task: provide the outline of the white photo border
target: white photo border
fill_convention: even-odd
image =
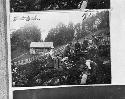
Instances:
[[[111,10],[109,10],[111,14],[110,21],[111,19],[110,24],[110,34],[111,38],[110,36],[111,44],[111,67],[112,79],[112,83],[110,84],[106,84],[100,85],[102,84],[95,85],[97,84],[93,85],[83,85],[67,86],[52,86],[52,88],[67,87],[84,86],[104,86],[121,85],[125,85],[125,81],[124,77],[125,73],[125,69],[124,64],[125,66],[124,55],[125,48],[124,46],[120,46],[119,44],[123,44],[121,43],[125,42],[125,39],[123,38],[125,30],[124,29],[125,23],[122,22],[124,21],[120,21],[116,18],[121,18],[121,20],[124,19],[125,14],[119,11],[123,11],[124,12],[125,7],[123,1],[124,0],[111,0]],[[40,86],[34,87],[20,87],[14,88],[12,87],[11,70],[10,65],[11,67],[11,58],[9,56],[11,56],[11,52],[9,51],[10,49],[10,43],[9,26],[9,19],[10,13],[9,6],[9,2],[10,1],[6,0],[7,10],[7,32],[8,46],[8,63],[9,79],[9,93],[10,99],[13,95],[13,91],[16,90],[22,90],[35,89],[48,88],[46,87],[50,88],[50,86],[48,86],[42,87],[44,86],[38,87]],[[117,47],[116,45],[119,45],[119,49],[115,48]],[[115,7],[116,4],[117,6],[118,4],[119,8]],[[40,13],[38,12],[30,12],[33,13]],[[124,15],[119,15],[119,13],[121,13]],[[119,26],[122,24],[121,29]],[[115,37],[119,36],[121,37],[117,38]],[[23,12],[26,13],[30,13],[28,12]],[[120,57],[118,60],[117,57]],[[117,24],[115,23],[118,22]],[[119,51],[118,53],[116,52]],[[122,62],[120,61],[123,60]],[[96,10],[95,8],[94,10]],[[120,34],[121,33],[123,34]]]

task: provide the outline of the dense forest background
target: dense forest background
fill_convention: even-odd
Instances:
[[[13,12],[20,12],[35,11],[50,10],[66,10],[75,9],[79,9],[79,6],[83,0],[10,0],[10,11]],[[87,10],[88,9],[109,9],[110,7],[110,0],[88,0]]]

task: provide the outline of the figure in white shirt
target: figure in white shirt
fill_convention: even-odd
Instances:
[[[84,10],[87,6],[88,0],[82,0],[78,6],[80,9],[80,10]]]

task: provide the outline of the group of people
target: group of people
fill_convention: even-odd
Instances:
[[[47,85],[45,86],[52,85],[70,85],[89,84],[108,83],[110,82],[110,65],[107,65],[103,66],[103,62],[100,62],[100,57],[106,57],[110,58],[109,53],[110,45],[106,45],[104,42],[104,45],[97,45],[93,40],[89,40],[85,39],[82,43],[79,41],[68,43],[64,48],[62,54],[59,54],[53,58],[50,54],[46,54],[48,55],[42,59],[45,61],[38,61],[37,68],[38,67],[43,69],[37,69],[33,72],[36,72],[37,74],[33,76],[29,77],[31,78],[31,80],[27,78],[28,81],[27,83],[22,86],[31,85],[28,82],[32,82],[33,85]],[[17,80],[16,81],[16,76],[13,77],[15,78],[14,83],[15,81],[18,82],[21,86],[22,82],[23,81],[27,81],[22,79],[21,80]],[[32,67],[34,66],[36,68],[36,64],[37,62],[34,62],[34,64],[29,64],[33,66],[29,66]],[[19,74],[19,72],[15,72],[13,73]],[[16,86],[17,84],[13,85]],[[106,63],[105,61],[104,63]],[[39,73],[37,72],[41,72]]]
[[[59,73],[58,73],[61,78],[62,78],[62,74],[66,82],[64,83],[69,84],[80,84],[80,82],[83,84],[87,83],[86,82],[86,78],[87,80],[86,76],[90,73],[86,72],[86,70],[92,68],[89,65],[91,64],[86,64],[89,66],[88,67],[87,69],[85,63],[87,63],[86,60],[89,59],[88,48],[89,50],[95,47],[92,41],[84,40],[82,44],[77,40],[75,44],[74,43],[70,43],[66,45],[64,50],[62,54],[59,54],[55,56],[53,60],[55,61],[53,65],[55,66],[53,67],[57,69]],[[47,59],[48,63],[53,63],[49,61],[51,59]],[[88,61],[88,63],[92,62],[93,61]],[[82,74],[83,72],[84,70],[84,74]],[[82,79],[82,81],[79,80]]]
[[[90,40],[84,40],[83,43],[81,43],[77,40],[75,44],[71,43],[67,44],[66,48],[65,46],[64,55],[62,56],[67,57],[70,59],[75,58],[75,61],[78,61],[80,57],[83,57],[87,59],[92,59],[94,56],[95,58],[95,56],[97,53],[97,45],[92,42],[94,41]]]
[[[66,45],[64,50],[63,55],[57,55],[57,59],[61,60],[64,64],[66,59],[67,63],[62,65],[63,64],[57,64],[57,67],[61,68],[64,67],[64,68],[70,66],[68,65],[72,65],[70,69],[69,70],[68,74],[69,79],[67,80],[68,84],[74,84],[73,80],[74,81],[79,80],[79,77],[80,79],[81,84],[85,84],[87,80],[88,79],[88,83],[93,84],[91,83],[96,83],[97,79],[97,77],[96,76],[98,67],[96,66],[99,64],[96,64],[97,60],[99,60],[99,58],[104,56],[105,57],[109,53],[105,52],[107,51],[107,48],[109,48],[106,44],[102,45],[97,45],[97,43],[92,40],[85,39],[82,43],[79,41],[77,40],[74,44],[73,42],[69,43]],[[87,78],[86,77],[89,75],[89,78]],[[89,73],[88,71],[89,69]],[[81,79],[80,77],[81,76]],[[78,85],[78,82],[77,83]]]
[[[59,81],[59,83],[72,84],[88,84],[97,83],[98,76],[96,75],[99,70],[100,66],[101,67],[98,63],[100,57],[106,56],[107,52],[106,53],[108,47],[104,42],[104,45],[98,45],[98,43],[94,40],[90,40],[86,39],[82,41],[83,42],[77,40],[76,42],[71,42],[66,45],[65,46],[62,52],[59,53],[54,56],[54,58],[49,55],[50,56],[46,58],[47,62],[46,66],[52,69],[54,67],[56,71],[57,69],[56,76],[59,80],[61,78],[61,82]],[[53,77],[49,79],[55,79],[55,77]],[[64,80],[63,82],[62,80],[63,78]],[[100,74],[97,75],[99,75],[100,77]],[[99,65],[99,67],[97,66]],[[102,66],[102,63],[101,64]]]

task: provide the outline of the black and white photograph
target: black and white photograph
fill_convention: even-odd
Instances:
[[[36,11],[52,10],[66,10],[81,9],[110,9],[110,0],[10,0],[10,12],[21,12]]]
[[[12,87],[23,87],[46,86],[52,86],[85,85],[89,85],[111,84],[111,72],[110,41],[110,12],[107,10],[97,10],[95,11],[90,11],[86,12],[80,11],[63,11],[43,12],[35,14],[31,13],[10,13],[10,34],[11,50],[10,48],[11,54],[11,66]]]

